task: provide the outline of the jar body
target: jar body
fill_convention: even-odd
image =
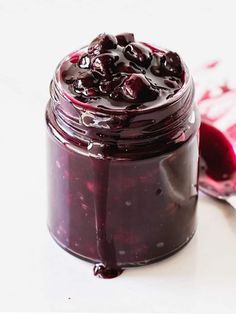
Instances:
[[[100,262],[122,267],[135,266],[150,263],[170,255],[185,245],[194,234],[196,226],[196,207],[198,195],[198,137],[199,117],[193,104],[191,110],[195,117],[194,122],[186,122],[186,129],[190,134],[181,143],[166,151],[152,155],[144,154],[139,158],[97,158],[93,155],[88,155],[88,149],[76,144],[71,145],[68,140],[64,141],[63,135],[57,136],[60,132],[52,113],[52,105],[49,101],[47,112],[48,134],[49,189],[49,215],[48,224],[51,235],[66,250],[79,257],[92,262]]]

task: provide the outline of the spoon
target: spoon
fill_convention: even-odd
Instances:
[[[210,196],[228,202],[236,211],[236,149],[225,134],[208,121],[203,119],[200,129],[200,150],[199,187],[202,192]]]
[[[200,180],[199,184],[199,188],[203,193],[208,195],[212,197],[222,201],[226,201],[232,208],[236,210],[236,194],[234,191],[231,195],[231,193],[219,194],[219,192],[215,190],[214,189],[213,185],[209,184],[210,185],[205,184],[205,182],[201,182]]]

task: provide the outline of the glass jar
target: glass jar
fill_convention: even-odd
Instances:
[[[78,257],[94,263],[102,263],[111,267],[125,267],[143,265],[159,260],[172,254],[184,246],[192,237],[196,228],[196,207],[198,195],[198,142],[199,116],[194,101],[194,84],[186,66],[185,69],[185,82],[180,91],[162,105],[150,108],[127,110],[113,110],[101,107],[95,108],[87,103],[82,103],[69,97],[64,91],[60,82],[60,69],[69,56],[59,64],[50,86],[51,98],[48,103],[46,114],[48,130],[49,194],[50,203],[48,224],[51,235],[61,247]]]

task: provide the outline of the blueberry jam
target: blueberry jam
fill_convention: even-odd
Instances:
[[[222,196],[227,196],[231,194],[236,192],[236,153],[234,150],[234,148],[227,137],[218,129],[209,123],[202,121],[200,129],[200,182],[201,186],[207,190],[211,191],[217,195]]]
[[[133,34],[126,33],[117,35],[100,34],[87,47],[69,55],[60,63],[50,86],[51,98],[48,103],[46,114],[48,130],[49,211],[48,224],[50,233],[59,245],[69,252],[82,259],[94,263],[94,275],[101,278],[113,278],[119,276],[126,267],[145,265],[167,257],[182,248],[192,237],[196,228],[196,207],[198,195],[198,139],[199,115],[193,100],[194,90],[193,82],[186,66],[176,53],[154,47],[135,41]]]
[[[93,271],[94,271],[94,275],[100,278],[107,279],[111,279],[116,277],[120,275],[123,271],[121,268],[111,268],[107,267],[102,264],[95,264]]]
[[[181,60],[177,53],[157,49],[144,43],[136,42],[133,34],[127,33],[115,36],[105,34],[101,34],[91,42],[89,46],[82,50],[74,53],[63,63],[61,75],[63,88],[69,95],[79,101],[93,104],[93,106],[109,108],[130,109],[150,107],[158,103],[162,103],[177,93],[183,85],[184,77],[184,72]]]

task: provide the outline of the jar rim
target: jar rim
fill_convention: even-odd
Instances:
[[[189,70],[186,64],[181,60],[184,67],[184,83],[178,92],[164,102],[156,106],[141,108],[126,110],[117,108],[117,109],[112,108],[112,109],[107,108],[95,107],[90,103],[85,103],[78,100],[71,96],[63,89],[60,78],[60,70],[63,63],[68,60],[76,53],[79,55],[87,50],[87,45],[79,49],[72,52],[62,59],[57,66],[53,77],[53,81],[60,95],[75,106],[80,109],[87,110],[100,113],[109,114],[119,115],[126,114],[129,112],[137,115],[159,110],[164,109],[166,106],[173,105],[181,99],[185,94],[191,85],[192,83],[192,78],[190,74]],[[166,49],[162,49],[163,51],[167,51]]]

